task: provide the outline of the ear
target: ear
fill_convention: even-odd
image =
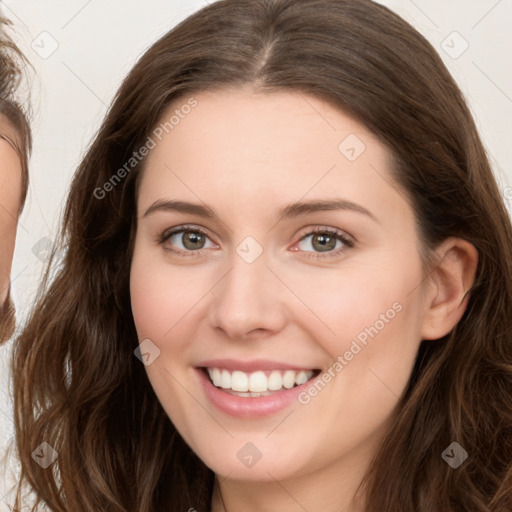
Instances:
[[[465,312],[469,297],[467,293],[474,283],[478,261],[478,252],[474,246],[465,240],[457,238],[448,238],[435,251],[437,264],[429,277],[425,299],[425,308],[422,325],[422,339],[438,339],[449,333],[457,324]]]

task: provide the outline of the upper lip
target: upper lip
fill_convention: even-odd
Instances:
[[[229,359],[214,359],[210,360],[206,360],[198,364],[197,367],[208,368],[217,368],[226,369],[232,371],[238,370],[248,373],[254,372],[259,370],[268,371],[284,369],[285,370],[307,371],[316,369],[307,366],[297,365],[282,362],[260,359],[248,361]]]

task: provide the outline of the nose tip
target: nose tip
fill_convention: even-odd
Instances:
[[[243,339],[258,337],[278,331],[285,325],[285,310],[280,283],[269,270],[263,258],[257,257],[249,263],[241,256],[234,259],[232,268],[212,291],[213,298],[209,310],[209,318],[212,328],[223,331],[227,336],[236,339]],[[243,256],[251,255],[251,260],[258,250],[251,240],[246,240],[246,246],[241,244],[242,249],[249,249]]]

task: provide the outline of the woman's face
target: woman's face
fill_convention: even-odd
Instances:
[[[20,205],[22,184],[22,177],[21,162],[15,149],[4,139],[0,137],[0,255],[0,308],[5,302],[8,295],[12,260],[14,249]],[[0,116],[0,133],[4,134],[14,141],[15,135],[10,127]]]
[[[281,480],[331,470],[367,459],[376,448],[410,376],[422,335],[425,287],[413,210],[390,177],[390,155],[381,142],[360,124],[316,97],[289,92],[258,94],[239,89],[231,92],[202,93],[175,103],[162,122],[175,118],[167,127],[153,132],[154,147],[149,151],[138,197],[138,226],[131,272],[131,297],[134,318],[149,379],[165,411],[188,444],[216,474],[242,480]],[[217,385],[210,383],[209,369]]]

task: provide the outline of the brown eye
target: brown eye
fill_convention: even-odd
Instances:
[[[336,248],[336,244],[337,240],[336,238],[330,235],[326,234],[315,234],[312,239],[312,245],[317,251],[322,252],[330,251]]]
[[[325,228],[321,229],[317,229],[303,236],[296,246],[301,252],[310,253],[306,255],[313,257],[321,257],[320,253],[327,253],[326,256],[334,256],[354,246],[354,242],[341,232],[340,232]]]
[[[195,228],[194,229],[181,227],[170,232],[165,232],[159,239],[159,243],[165,246],[166,249],[177,253],[190,253],[195,251],[199,252],[203,249],[211,248],[215,248],[216,246],[210,239],[206,233],[199,229]]]
[[[204,247],[206,239],[205,235],[201,233],[192,231],[187,231],[182,234],[182,241],[183,245],[186,249],[193,250],[201,249]]]

